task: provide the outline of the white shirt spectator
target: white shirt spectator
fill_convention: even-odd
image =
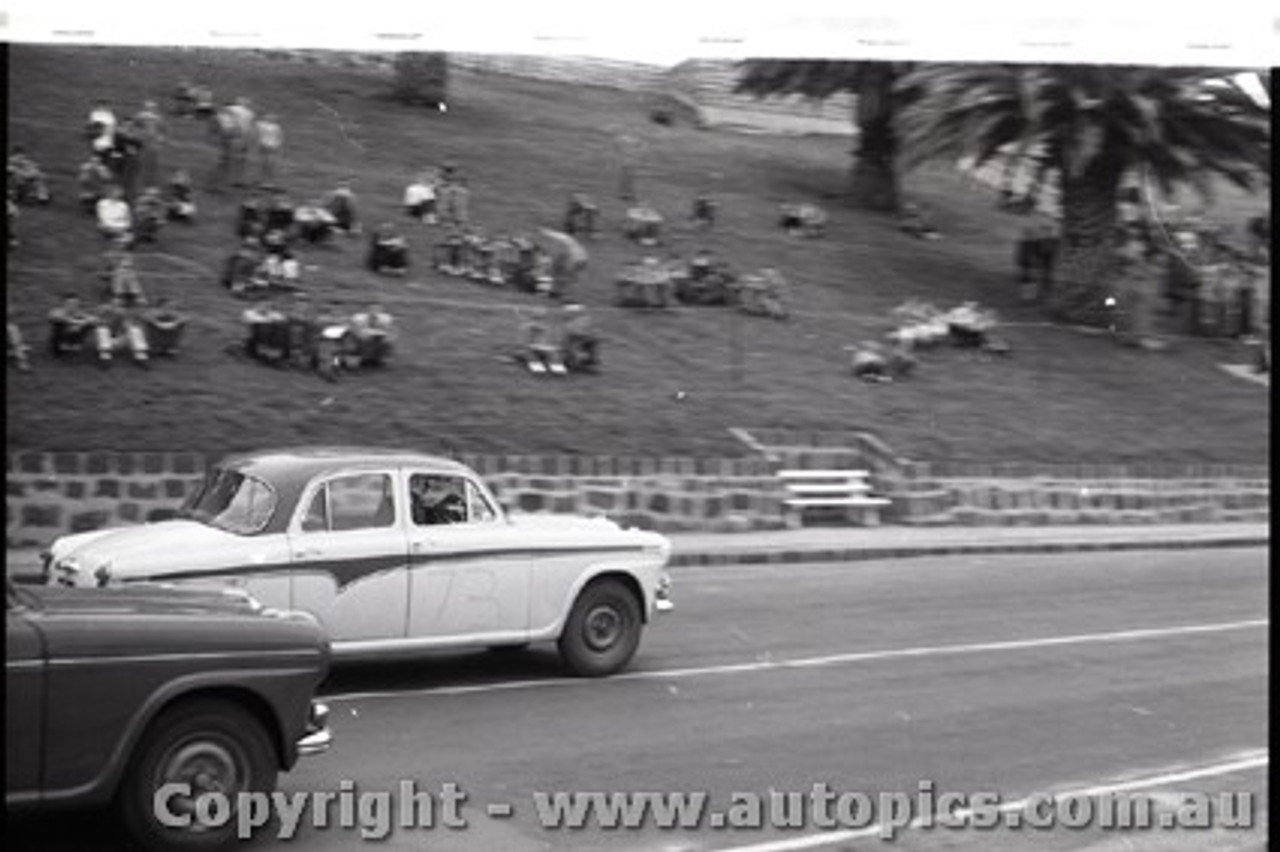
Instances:
[[[132,223],[132,215],[128,203],[122,199],[106,197],[99,200],[96,206],[96,215],[99,226],[102,230],[112,233],[121,234],[130,230]]]
[[[404,198],[404,205],[407,207],[412,207],[425,202],[435,200],[437,196],[435,185],[422,181],[416,181],[408,186],[405,191]]]
[[[112,110],[105,107],[95,107],[89,114],[89,123],[99,125],[102,129],[102,135],[113,140],[117,125],[117,120]]]
[[[258,121],[256,125],[258,143],[261,148],[272,151],[277,151],[281,149],[283,144],[283,132],[281,126],[273,121],[264,119]]]

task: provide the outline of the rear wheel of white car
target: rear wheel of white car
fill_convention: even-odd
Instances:
[[[576,675],[588,677],[607,676],[623,669],[637,650],[643,628],[640,605],[631,589],[621,582],[613,579],[603,579],[592,582],[580,594],[571,611],[559,641],[559,650],[566,667]]]
[[[262,723],[238,704],[222,699],[198,699],[175,705],[158,716],[143,734],[117,793],[117,804],[126,829],[147,850],[221,850],[237,840],[236,806],[239,793],[274,791],[278,773],[275,749]]]

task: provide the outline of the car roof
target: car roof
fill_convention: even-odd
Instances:
[[[279,485],[304,484],[316,476],[334,471],[365,467],[376,468],[411,466],[429,468],[437,472],[464,474],[471,473],[467,467],[447,457],[400,449],[333,446],[304,446],[236,454],[223,459],[218,466],[237,470]]]

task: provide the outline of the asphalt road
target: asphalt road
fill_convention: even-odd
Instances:
[[[260,837],[252,849],[348,850],[362,847],[360,825],[376,832],[390,819],[389,836],[371,848],[406,850],[530,850],[867,849],[1262,849],[1268,696],[1267,553],[1265,549],[931,558],[835,565],[689,568],[675,572],[677,608],[649,629],[631,672],[602,682],[563,679],[549,650],[441,656],[406,664],[339,669],[327,686],[337,741],[329,754],[306,761],[280,781],[285,793],[312,791],[398,793],[404,780],[431,797],[431,829],[402,828],[388,800],[352,809],[348,828],[314,828],[317,807],[305,812],[292,842]],[[1089,828],[1025,831],[904,830],[892,847],[877,839],[879,818],[820,839],[819,830],[848,815],[864,822],[865,811],[779,809],[773,815],[805,819],[802,827],[662,829],[542,829],[534,794],[567,791],[708,793],[710,808],[728,812],[738,792],[764,793],[762,811],[733,810],[729,820],[769,821],[772,791],[893,793],[994,792],[1015,801],[1037,793],[1116,785],[1155,796],[1159,813],[1176,807],[1175,791],[1253,792],[1256,831],[1151,832],[1121,837]],[[116,848],[100,819],[23,820],[16,849]],[[467,798],[450,810],[448,784]],[[331,821],[342,819],[341,798],[327,808]]]

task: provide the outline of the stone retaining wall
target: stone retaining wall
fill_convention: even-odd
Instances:
[[[509,512],[603,514],[625,524],[663,531],[739,531],[782,528],[784,489],[773,473],[780,467],[859,467],[871,470],[876,488],[894,501],[883,520],[908,525],[1010,525],[1264,521],[1269,517],[1269,471],[1263,466],[1221,465],[993,465],[920,463],[901,458],[872,435],[844,433],[773,434],[760,429],[746,437],[756,456],[718,459],[573,456],[458,455],[484,478]],[[143,522],[171,516],[216,457],[197,453],[67,453],[9,452],[7,458],[7,546],[42,546],[65,533]],[[786,441],[781,445],[766,446],[760,439]]]

